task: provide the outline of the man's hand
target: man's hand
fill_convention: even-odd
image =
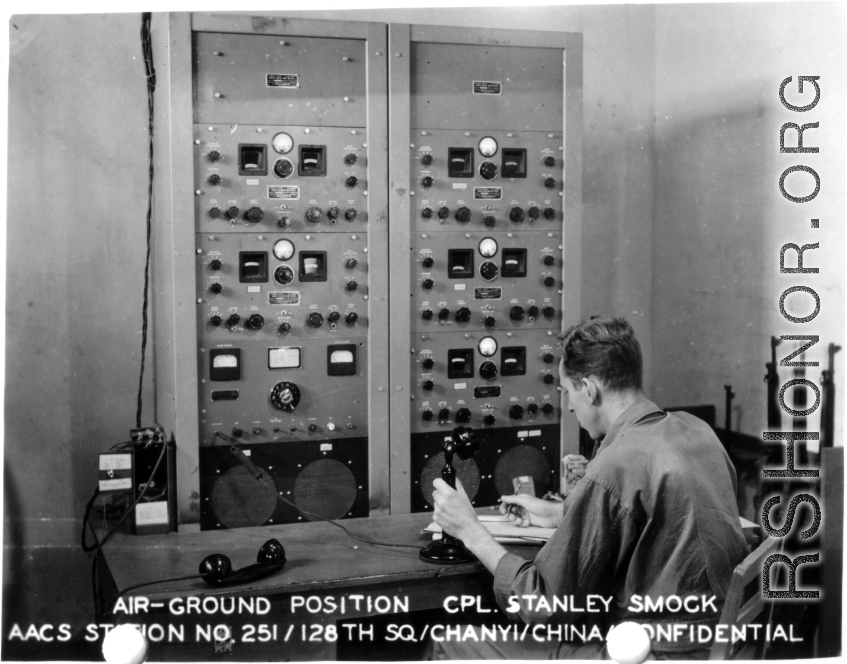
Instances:
[[[480,522],[460,481],[456,478],[457,490],[452,489],[444,480],[439,478],[434,480],[435,491],[433,493],[434,511],[433,520],[447,533],[463,541],[471,540],[482,532],[486,534],[489,533]]]
[[[562,520],[564,503],[553,502],[544,500],[525,494],[507,495],[501,496],[500,513],[507,515],[507,519],[522,527],[533,526],[548,528],[556,528]]]

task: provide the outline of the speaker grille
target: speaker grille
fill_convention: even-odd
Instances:
[[[306,466],[296,477],[294,489],[294,501],[301,509],[326,519],[339,519],[348,513],[354,504],[357,494],[357,485],[353,474],[347,466],[335,459],[319,459]],[[309,521],[316,521],[316,517],[306,516]]]
[[[263,474],[262,480],[256,479],[244,465],[236,465],[225,471],[214,484],[210,499],[212,510],[219,521],[228,528],[248,527],[262,525],[273,515],[277,504],[277,494],[274,480],[268,473]]]
[[[480,485],[480,474],[478,466],[473,459],[463,460],[454,455],[453,465],[457,475],[470,499],[474,500]],[[436,456],[432,457],[426,465],[421,475],[420,486],[424,497],[429,505],[433,506],[432,494],[434,490],[433,483],[436,478],[441,478],[441,472],[445,464],[445,458],[443,452],[439,452]]]
[[[536,496],[542,495],[547,490],[551,477],[551,468],[543,453],[532,445],[517,445],[503,454],[496,463],[494,475],[495,486],[500,495],[510,495],[514,493],[513,478],[521,476],[529,476],[533,478]]]

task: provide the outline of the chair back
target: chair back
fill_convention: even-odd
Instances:
[[[770,624],[773,602],[766,602],[763,597],[761,580],[764,561],[781,547],[782,538],[768,537],[736,567],[733,574],[718,625],[726,625],[723,631],[724,641],[714,640],[709,659],[714,660],[737,659],[763,659],[767,644],[763,637],[764,627],[759,628],[759,643],[741,640],[733,645],[732,638],[733,628],[755,623]],[[745,591],[748,585],[756,579],[760,581],[753,589],[750,597],[745,600]],[[757,620],[767,610],[766,620]],[[747,631],[748,639],[751,633]]]

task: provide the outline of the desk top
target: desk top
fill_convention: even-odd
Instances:
[[[119,590],[156,579],[197,574],[200,561],[209,554],[220,553],[228,555],[235,570],[254,563],[259,549],[269,538],[277,538],[284,546],[288,562],[281,572],[253,583],[215,589],[200,578],[147,586],[131,592],[159,599],[200,594],[272,595],[276,594],[314,592],[392,582],[411,582],[457,575],[477,574],[485,569],[480,563],[450,566],[429,564],[419,559],[417,547],[424,547],[431,539],[431,535],[420,532],[433,519],[429,512],[342,520],[343,525],[358,537],[385,542],[413,545],[417,548],[392,548],[353,541],[341,528],[325,522],[302,523],[193,533],[139,536],[115,536],[104,549],[105,558]],[[530,546],[509,546],[509,550],[528,559],[533,559],[539,548]]]

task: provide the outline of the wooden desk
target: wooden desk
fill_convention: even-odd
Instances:
[[[115,538],[105,549],[106,563],[119,589],[155,579],[196,574],[201,560],[212,552],[228,555],[236,570],[255,562],[260,545],[274,536],[284,545],[288,562],[281,573],[247,585],[216,589],[199,579],[155,585],[134,590],[130,595],[147,597],[164,606],[139,615],[115,614],[104,621],[108,623],[129,622],[145,625],[183,626],[186,638],[181,644],[176,637],[151,644],[150,661],[231,659],[244,660],[287,659],[295,661],[335,658],[335,642],[327,638],[327,628],[339,621],[382,615],[373,603],[377,597],[408,598],[409,612],[441,608],[447,596],[480,596],[484,605],[492,606],[492,578],[481,564],[442,566],[421,562],[417,550],[375,546],[351,540],[342,530],[330,524],[318,522],[197,533]],[[432,519],[429,513],[344,520],[343,524],[359,537],[380,541],[423,546],[432,538],[420,532]],[[185,608],[187,596],[223,598],[228,597],[265,597],[272,607],[267,615],[173,614],[167,607],[177,597],[175,606]],[[236,641],[231,652],[215,652],[215,640],[195,639],[197,626],[226,624],[233,628]],[[314,597],[313,606],[331,596],[339,606],[345,598],[345,611],[308,612],[302,607],[292,607],[294,597]],[[242,637],[257,625],[276,626],[276,641],[244,643]],[[537,547],[516,546],[509,549],[530,560],[537,553]],[[396,614],[398,624],[411,623],[408,614]],[[354,596],[361,596],[357,607]]]

